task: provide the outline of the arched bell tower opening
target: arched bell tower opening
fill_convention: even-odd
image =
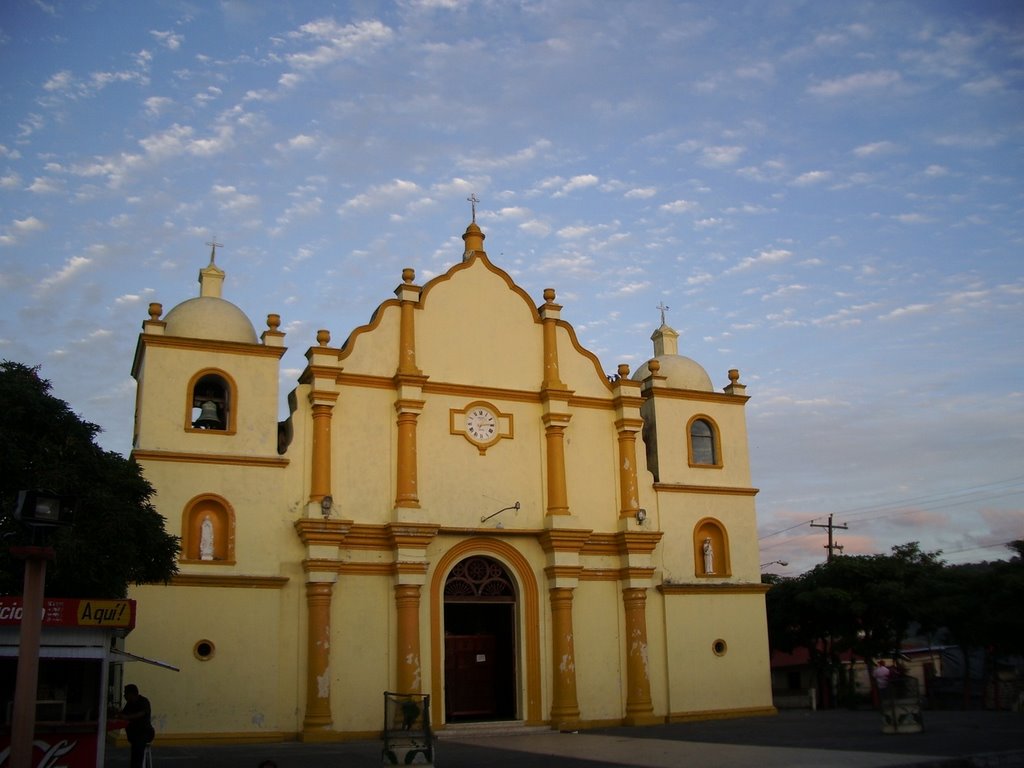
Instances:
[[[445,720],[449,723],[459,722],[515,719],[517,711],[516,692],[517,629],[516,624],[517,594],[514,581],[504,565],[497,560],[483,555],[472,555],[456,563],[446,578],[443,594],[444,606],[444,641]]]

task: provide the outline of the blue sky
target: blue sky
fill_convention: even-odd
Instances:
[[[610,372],[623,361],[635,369],[649,357],[662,301],[684,354],[702,363],[718,387],[738,367],[751,399],[747,407],[763,560],[774,573],[797,574],[824,558],[826,516],[834,514],[845,553],[875,553],[915,539],[955,563],[1004,557],[1003,543],[1024,536],[1024,195],[1024,7],[1016,2],[586,2],[535,0],[406,0],[398,2],[80,2],[8,0],[0,6],[0,357],[36,365],[79,414],[103,427],[104,448],[129,451],[134,387],[129,367],[149,301],[170,307],[197,294],[196,276],[216,235],[227,297],[262,327],[267,312],[278,312],[287,334],[281,397],[290,390],[320,327],[340,341],[389,297],[409,265],[422,283],[459,260],[473,192],[489,255],[535,298],[554,286],[567,320]]]

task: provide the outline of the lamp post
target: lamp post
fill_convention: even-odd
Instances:
[[[775,564],[779,564],[783,567],[787,567],[789,565],[788,561],[780,560],[774,560],[760,565],[760,568],[763,569]]]
[[[43,615],[43,603],[47,562],[55,557],[53,548],[36,542],[44,541],[46,530],[56,526],[72,525],[74,506],[71,499],[42,491],[20,491],[14,518],[31,529],[33,546],[11,547],[11,554],[25,561],[22,613],[19,635],[19,647],[15,693],[12,711],[11,754],[10,768],[30,768],[35,726],[40,640]]]

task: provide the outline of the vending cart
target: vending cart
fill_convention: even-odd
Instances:
[[[59,765],[69,768],[103,768],[109,708],[120,699],[111,671],[113,666],[119,668],[119,650],[125,636],[135,627],[136,601],[129,600],[44,599],[37,688],[32,766]],[[21,597],[0,597],[0,704],[4,727],[0,732],[0,768],[5,768],[9,763],[22,612]]]

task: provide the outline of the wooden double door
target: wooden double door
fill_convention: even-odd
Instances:
[[[515,683],[516,679],[515,659],[516,653],[515,603],[506,601],[446,601],[444,609],[445,631],[445,708],[446,722],[458,722],[515,719],[516,715]]]

